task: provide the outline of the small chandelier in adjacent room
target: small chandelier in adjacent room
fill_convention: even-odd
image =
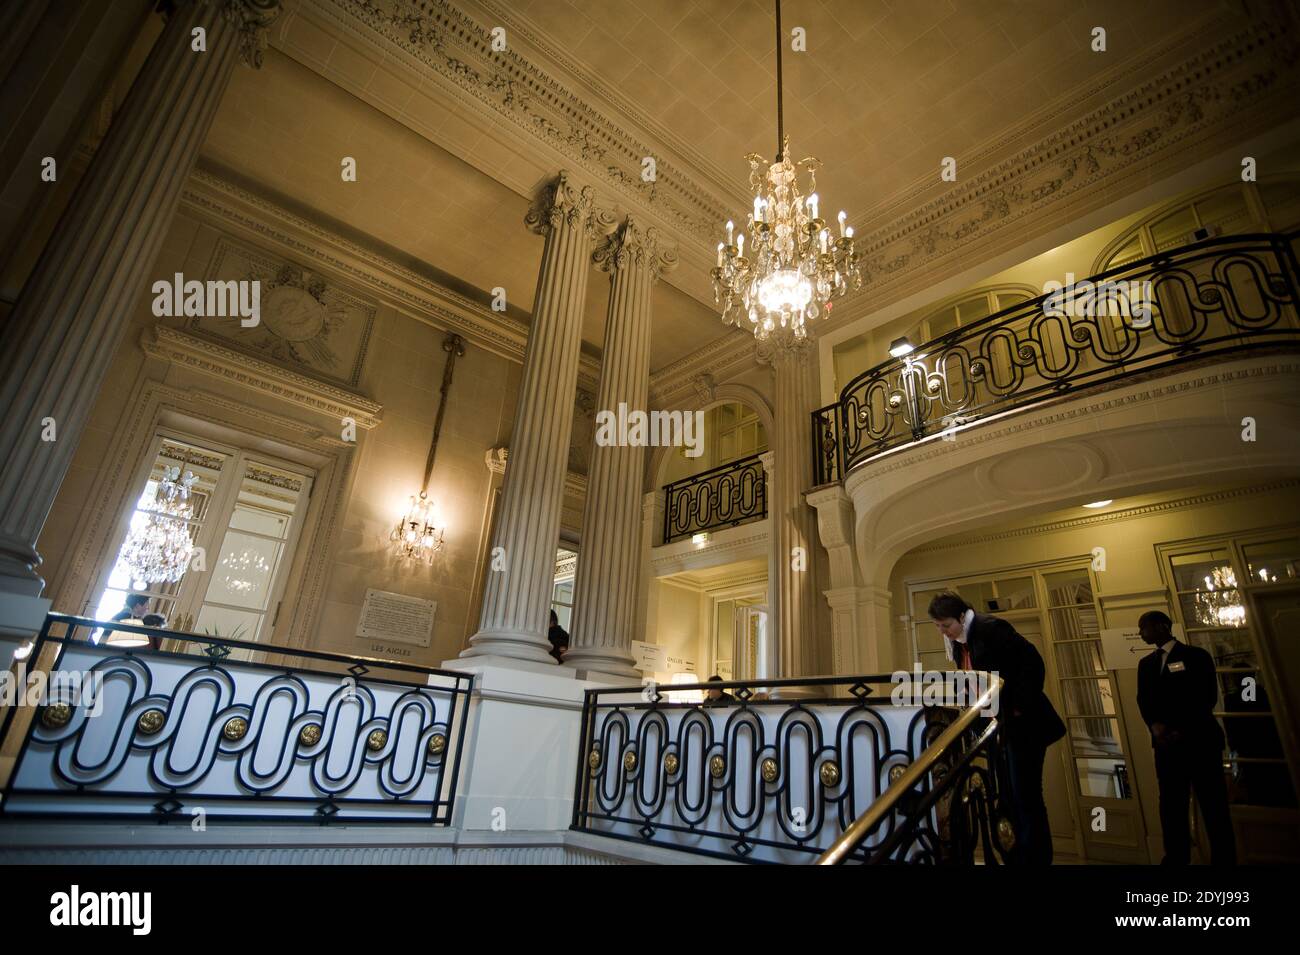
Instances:
[[[451,334],[443,343],[443,349],[448,352],[440,394],[440,403],[434,426],[421,489],[418,494],[411,496],[407,508],[390,535],[394,553],[399,559],[430,564],[443,546],[445,531],[439,508],[427,495],[456,358],[465,354],[464,342],[459,335]]]
[[[780,0],[776,0],[776,30],[778,155],[771,164],[755,153],[748,156],[753,207],[748,219],[750,234],[747,253],[745,232],[737,233],[733,221],[726,224],[726,241],[718,245],[716,267],[711,271],[716,302],[722,307],[723,323],[752,330],[757,340],[787,347],[808,338],[807,323],[828,315],[832,299],[862,287],[859,258],[854,252],[852,227],[845,226],[846,214],[842,211],[837,215],[838,234],[833,236],[821,214],[820,199],[816,192],[815,171],[821,164],[815,157],[792,162],[783,126],[782,79],[782,35]],[[806,185],[799,180],[806,172]]]
[[[188,522],[194,516],[190,494],[197,477],[189,470],[181,477],[179,466],[165,467],[157,488],[155,500],[138,514],[143,520],[134,521],[121,553],[121,560],[131,579],[148,583],[176,582],[180,580],[189,566],[194,547]]]

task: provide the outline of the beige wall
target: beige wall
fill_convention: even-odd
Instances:
[[[355,449],[339,446],[340,420],[247,386],[146,355],[140,343],[156,323],[179,328],[185,321],[152,316],[150,295],[142,293],[38,544],[55,611],[83,612],[96,589],[98,572],[113,559],[121,536],[115,520],[131,506],[131,486],[145,456],[142,394],[162,387],[181,406],[198,391],[232,403],[227,407],[196,399],[187,413],[253,435],[264,450],[321,468],[273,638],[276,643],[300,642],[293,625],[310,620],[302,645],[431,666],[458,654],[466,631],[489,476],[483,457],[489,448],[508,443],[520,372],[518,364],[470,345],[457,363],[430,488],[447,521],[446,544],[434,567],[401,567],[389,556],[388,535],[422,477],[447,353],[440,346],[447,333],[379,303],[357,393],[383,405],[382,421],[372,430],[359,429]],[[392,645],[411,654],[391,653],[353,636],[367,587],[435,600],[438,604],[431,647]],[[148,281],[181,272],[188,278],[204,278],[219,232],[182,213],[175,219]],[[336,284],[363,300],[373,300],[361,289],[342,281]]]

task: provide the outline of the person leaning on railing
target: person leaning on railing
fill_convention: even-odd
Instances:
[[[927,611],[945,639],[949,657],[961,669],[995,673],[1003,679],[997,716],[1008,759],[1011,805],[1015,818],[1015,843],[1008,860],[1018,864],[1051,865],[1053,852],[1049,822],[1043,793],[1042,778],[1047,748],[1065,735],[1065,725],[1044,692],[1045,666],[1037,649],[1006,620],[977,612],[956,592],[946,591],[934,596]]]

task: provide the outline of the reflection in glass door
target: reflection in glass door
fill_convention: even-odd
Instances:
[[[1221,694],[1215,712],[1224,730],[1228,757],[1226,768],[1230,804],[1245,806],[1285,808],[1296,807],[1296,795],[1271,703],[1271,674],[1264,669],[1242,591],[1263,591],[1281,581],[1295,581],[1300,560],[1300,538],[1293,534],[1196,543],[1192,546],[1162,548],[1175,595],[1175,610],[1188,643],[1206,649],[1215,660]]]
[[[100,620],[116,614],[131,591],[150,597],[147,612],[162,615],[165,628],[255,642],[267,640],[274,625],[297,538],[311,491],[311,477],[265,457],[170,436],[156,438],[157,451],[113,564],[106,572],[93,611]],[[194,550],[168,579],[141,569],[140,553],[176,548],[176,538],[166,536],[162,520],[185,526]],[[170,473],[194,477],[185,508],[159,514],[160,485]],[[166,555],[153,564],[167,564]]]

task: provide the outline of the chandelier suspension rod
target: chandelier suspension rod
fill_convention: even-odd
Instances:
[[[444,341],[442,347],[449,354],[445,364],[443,378],[441,386],[439,407],[434,426],[421,489],[420,498],[426,497],[436,455],[437,447],[446,407],[447,397],[452,379],[456,358],[465,354],[464,342],[460,335],[452,333]]]
[[[776,161],[780,162],[783,157],[783,137],[782,52],[781,5],[780,0],[775,0],[776,28],[776,60],[777,68],[776,81],[777,103],[778,137],[778,147]]]

